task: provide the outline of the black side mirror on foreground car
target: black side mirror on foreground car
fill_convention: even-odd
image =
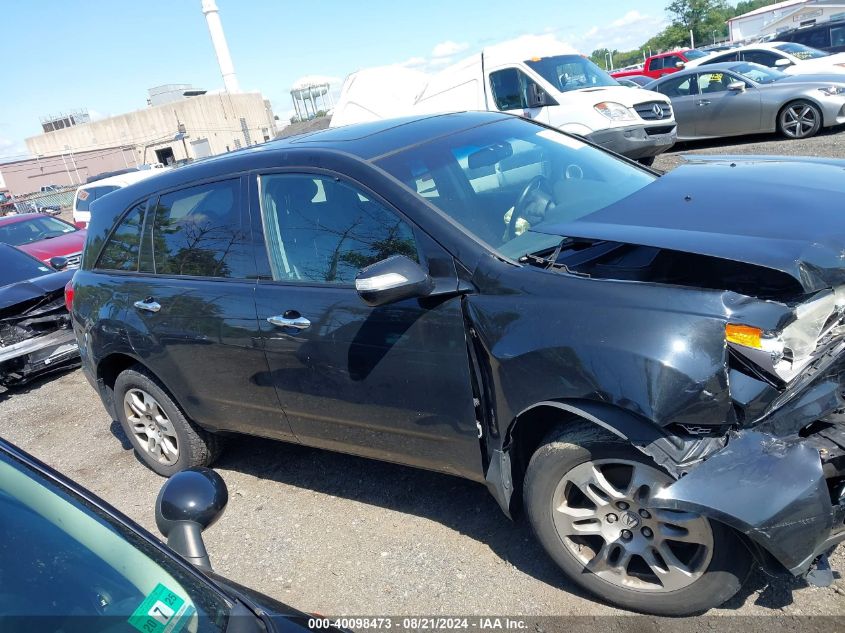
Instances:
[[[402,255],[396,255],[361,269],[355,279],[355,286],[361,299],[368,305],[374,307],[396,302],[406,299],[424,297],[431,293],[434,286],[432,279],[418,264],[407,257]]]
[[[228,499],[228,491],[225,483],[221,476],[211,469],[200,467],[196,467],[177,473],[168,479],[162,487],[157,498],[155,511],[156,523],[159,530],[167,539],[168,546],[198,567],[211,570],[211,565],[202,537],[202,531],[214,524],[224,512]]]

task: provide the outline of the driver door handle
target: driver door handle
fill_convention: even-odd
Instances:
[[[272,324],[279,327],[288,327],[300,330],[307,329],[311,324],[310,320],[304,317],[300,316],[293,318],[289,318],[282,315],[267,317],[267,321]]]
[[[709,100],[699,100],[698,103],[699,106],[707,106],[711,104],[711,101]]]
[[[159,312],[162,306],[151,297],[149,297],[142,301],[137,301],[133,304],[136,309],[150,312],[155,313]]]

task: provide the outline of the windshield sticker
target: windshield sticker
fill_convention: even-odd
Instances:
[[[78,194],[78,199],[84,201],[85,199],[86,201],[89,196],[89,192],[86,190],[80,190]]]
[[[128,619],[129,624],[142,633],[178,633],[188,621],[195,611],[194,607],[177,594],[163,585],[159,583]]]

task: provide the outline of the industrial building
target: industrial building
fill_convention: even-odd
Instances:
[[[259,93],[207,93],[180,86],[169,93],[154,89],[149,90],[149,101],[161,103],[128,113],[94,121],[68,126],[25,139],[28,151],[35,156],[48,156],[117,147],[133,147],[135,154],[134,162],[168,164],[186,159],[196,159],[260,143],[275,136],[275,121],[270,103]]]
[[[835,18],[845,17],[845,3],[841,0],[788,0],[759,8],[728,20],[730,37],[731,41],[739,41],[771,35],[797,27],[808,26]]]
[[[165,165],[202,158],[261,143],[277,136],[276,122],[270,103],[258,92],[241,92],[221,23],[215,0],[202,0],[202,9],[220,68],[224,90],[208,92],[185,83],[168,84],[149,89],[145,108],[93,121],[87,111],[82,109],[41,118],[42,134],[25,139],[27,149],[34,158],[0,165],[0,179],[13,194],[29,193],[49,184],[74,185],[102,172],[158,163]]]

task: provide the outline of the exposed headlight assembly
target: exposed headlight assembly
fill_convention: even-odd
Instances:
[[[742,355],[768,372],[788,382],[800,373],[811,361],[818,347],[845,335],[845,287],[835,291],[828,291],[818,294],[812,299],[795,307],[793,319],[780,331],[766,331],[758,327],[732,323],[726,324],[726,340]]]
[[[831,86],[819,88],[819,91],[823,92],[826,96],[834,96],[839,95],[845,93],[845,86],[841,86],[831,85]]]
[[[629,108],[619,103],[613,102],[602,102],[595,105],[594,109],[601,114],[612,121],[637,121],[637,114]]]

